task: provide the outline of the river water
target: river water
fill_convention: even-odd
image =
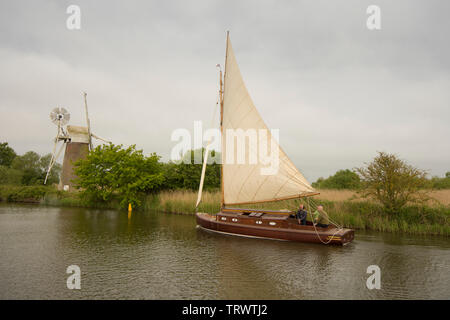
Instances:
[[[129,220],[126,213],[117,211],[2,204],[0,208],[0,299],[413,299],[450,299],[450,238],[424,237],[383,233],[356,232],[355,242],[343,247],[245,238],[211,233],[197,228],[194,216],[166,214],[154,212],[134,212]],[[65,269],[70,265],[78,265],[81,270],[81,290],[69,290],[66,283],[68,275]],[[381,272],[381,289],[369,290],[366,285],[368,265],[379,265]]]

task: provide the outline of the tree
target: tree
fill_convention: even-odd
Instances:
[[[194,164],[194,158],[195,154],[198,154],[200,159],[203,161],[205,153],[205,148],[202,149],[190,150],[185,153],[180,161],[176,163],[170,162],[164,165],[164,174],[165,176],[164,189],[176,189],[180,188],[194,190],[198,190],[202,169],[202,164]],[[213,160],[212,163],[208,163],[206,167],[204,186],[204,190],[211,190],[220,188],[220,165]],[[208,162],[216,156],[220,159],[220,154],[216,154],[215,150],[209,151]]]
[[[15,157],[11,165],[11,168],[22,172],[22,177],[21,184],[26,185],[30,185],[43,184],[51,157],[51,153],[41,157],[40,155],[33,151],[27,151],[24,155]],[[51,184],[59,182],[59,174],[61,170],[61,164],[55,163],[49,176],[46,184]]]
[[[53,154],[49,153],[40,158],[38,164],[39,169],[40,173],[39,183],[42,184],[45,179],[52,155]],[[46,184],[48,185],[57,184],[59,183],[59,178],[62,168],[61,164],[55,162],[48,176]]]
[[[441,177],[443,178],[436,176],[432,177],[430,181],[430,187],[434,189],[450,189],[450,172],[447,172],[445,177]]]
[[[13,161],[11,165],[12,168],[23,172],[22,181],[22,185],[30,185],[37,184],[39,179],[41,178],[42,173],[39,166],[40,155],[33,151],[27,151],[24,155],[16,157]]]
[[[8,142],[3,142],[5,143],[0,143],[0,164],[1,166],[10,167],[11,164],[15,157],[17,156],[15,152],[12,148],[8,146]]]
[[[75,164],[75,173],[78,177],[75,181],[76,187],[82,191],[82,195],[91,202],[109,202],[117,199],[122,207],[126,207],[130,203],[134,206],[141,205],[143,197],[148,194],[159,190],[163,182],[164,178],[162,170],[162,166],[159,162],[160,157],[153,153],[148,157],[144,156],[142,150],[136,150],[134,145],[124,149],[122,145],[109,144],[97,147],[88,154],[87,158],[78,160]]]
[[[360,176],[363,188],[360,192],[363,197],[370,197],[375,199],[382,203],[387,213],[392,214],[398,213],[407,203],[419,203],[428,199],[425,192],[422,188],[427,185],[426,171],[415,168],[399,158],[395,155],[382,152],[378,152],[378,156],[370,163],[365,167],[355,169]]]
[[[358,189],[360,185],[360,179],[358,175],[354,172],[350,170],[346,169],[347,170],[341,170],[337,171],[334,175],[329,177],[325,179],[321,177],[316,182],[311,185],[316,188],[329,189]]]
[[[22,183],[23,173],[22,171],[10,168],[6,166],[0,165],[0,185],[19,185]]]

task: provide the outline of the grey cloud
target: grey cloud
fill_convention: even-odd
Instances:
[[[404,159],[437,175],[450,171],[449,125],[450,111],[449,40],[450,22],[447,17],[450,7],[448,1],[376,1],[382,12],[382,31],[370,31],[365,27],[366,9],[373,1],[331,1],[3,1],[0,6],[0,140],[7,140],[19,152],[34,150],[41,153],[50,152],[55,129],[48,119],[48,114],[54,106],[64,106],[72,113],[72,124],[84,124],[82,91],[87,91],[94,133],[118,143],[136,144],[147,152],[157,152],[167,160],[174,143],[169,138],[175,128],[192,129],[194,120],[202,120],[208,126],[217,95],[216,63],[224,63],[225,31],[230,30],[234,49],[251,96],[270,128],[280,128],[280,143],[309,180],[330,175],[339,169],[359,166],[373,157],[377,150],[397,153]],[[82,30],[69,32],[65,26],[69,4],[78,4],[82,11]]]

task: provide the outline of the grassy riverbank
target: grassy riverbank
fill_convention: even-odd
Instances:
[[[394,216],[385,214],[381,205],[370,201],[358,199],[356,194],[352,191],[344,190],[321,190],[321,195],[312,199],[310,205],[319,203],[323,204],[331,219],[341,225],[356,229],[417,234],[428,234],[450,236],[450,190],[441,190],[430,193],[435,200],[430,202],[425,206],[408,206]],[[39,203],[45,205],[106,208],[117,209],[119,203],[97,204],[93,205],[86,202],[78,196],[76,192],[71,193],[59,191],[52,187],[36,186],[29,187],[19,186],[12,187],[6,186],[0,186],[0,201]],[[194,214],[197,197],[197,192],[187,191],[167,191],[148,196],[140,210],[156,210],[168,213]],[[204,192],[200,206],[198,211],[212,213],[218,212],[220,207],[220,192]],[[250,206],[254,208],[281,209],[295,210],[298,205],[298,199]]]
[[[390,216],[384,213],[381,205],[365,200],[357,199],[353,191],[324,190],[320,197],[311,200],[310,205],[315,208],[314,204],[323,204],[331,219],[342,226],[358,229],[391,232],[401,232],[415,234],[429,234],[450,236],[450,206],[435,201],[425,206],[408,206],[396,215]],[[157,200],[153,199],[146,207],[153,208],[166,212],[194,214],[194,210],[197,194],[190,191],[176,191],[174,192],[163,192],[159,194]],[[203,212],[214,213],[218,211],[220,206],[220,192],[215,192],[204,193],[199,211]],[[274,203],[269,203],[247,206],[253,208],[282,209],[295,210],[298,206],[298,200],[290,200]],[[450,189],[445,191],[450,199]],[[440,190],[438,195],[443,196],[444,191]]]

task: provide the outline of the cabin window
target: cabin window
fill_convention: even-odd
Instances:
[[[225,217],[221,217],[221,220],[226,221],[227,219]]]
[[[262,224],[262,221],[256,221],[256,224]]]
[[[277,224],[276,223],[271,221],[271,222],[268,223],[273,226]]]
[[[232,219],[233,222],[237,222],[239,220],[235,218]]]

